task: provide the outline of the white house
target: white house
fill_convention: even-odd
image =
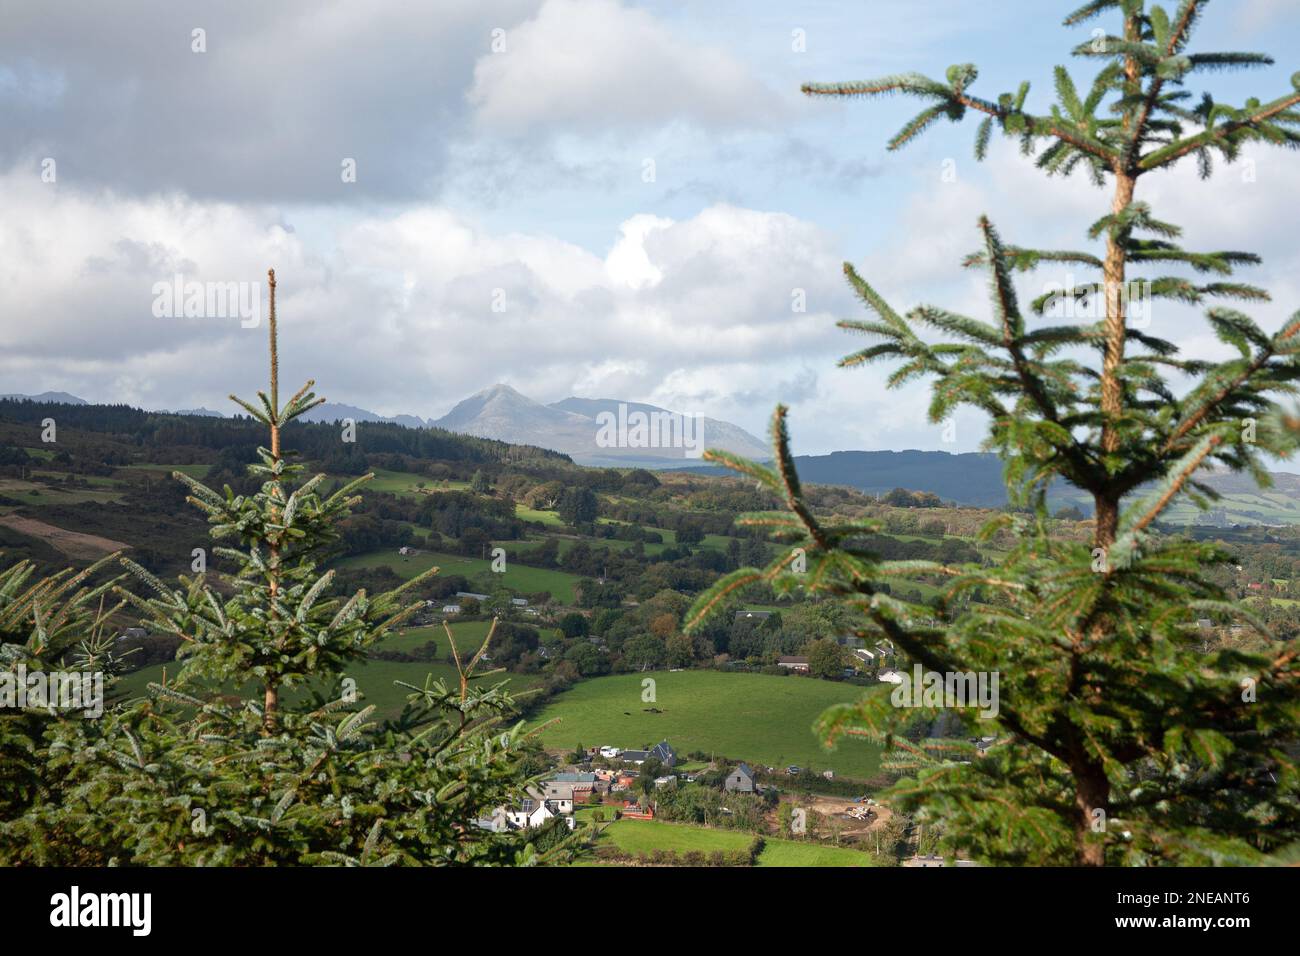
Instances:
[[[882,661],[889,655],[893,653],[892,643],[884,642],[879,642],[872,648],[860,647],[852,649],[852,653],[861,660],[867,663],[871,663],[877,661]]]
[[[462,607],[458,604],[450,604],[442,607],[442,614],[457,614],[461,613]]]
[[[576,824],[572,799],[548,799],[534,789],[530,789],[529,794],[515,806],[497,808],[492,817],[493,829],[498,831],[502,828],[500,824],[504,823],[504,829],[529,829],[541,826],[551,819],[558,816],[566,818],[568,829],[574,829]]]

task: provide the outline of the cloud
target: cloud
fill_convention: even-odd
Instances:
[[[884,388],[885,368],[836,370],[835,360],[863,343],[835,329],[835,319],[864,316],[842,279],[840,240],[796,215],[715,203],[681,219],[637,212],[610,227],[602,253],[543,232],[490,230],[465,215],[427,203],[403,211],[296,226],[298,218],[270,205],[230,204],[183,197],[134,197],[41,184],[22,171],[0,176],[9,214],[0,221],[0,373],[18,391],[67,390],[101,401],[133,401],[150,407],[227,407],[224,395],[258,388],[264,375],[264,332],[246,329],[236,319],[156,319],[150,311],[154,283],[182,272],[188,280],[261,282],[268,264],[279,276],[286,381],[316,378],[324,395],[384,413],[441,414],[459,399],[500,379],[549,402],[569,394],[648,401],[743,423],[760,432],[778,400],[791,404],[795,446],[802,451],[881,447],[972,449],[983,430],[975,418],[959,420],[958,446],[943,446],[938,429],[927,422],[928,387]],[[987,211],[1001,228],[1005,241],[1043,246],[1086,247],[1081,236],[1108,196],[1082,181],[1048,182],[1012,150],[997,149],[987,167],[962,166],[955,182],[943,182],[937,168],[919,173],[905,201],[878,222],[879,245],[858,261],[859,268],[901,312],[925,302],[988,318],[986,277],[959,260],[978,245],[975,218]],[[1256,181],[1223,169],[1219,178],[1203,184],[1190,171],[1149,178],[1144,193],[1160,216],[1184,226],[1189,248],[1258,248],[1265,267],[1245,277],[1270,289],[1276,301],[1250,310],[1273,327],[1300,304],[1285,209],[1274,197],[1300,189],[1300,173],[1269,150],[1250,153]],[[1207,335],[1197,310],[1161,305],[1149,330],[1213,358],[1223,347]],[[1025,300],[1055,275],[1047,272],[1021,286]]]
[[[114,3],[6,3],[0,47],[0,168],[54,156],[63,181],[140,193],[179,191],[202,198],[345,202],[364,196],[389,199],[428,195],[442,180],[450,140],[468,118],[465,96],[476,57],[489,46],[492,27],[519,21],[536,9],[537,0],[443,0],[434,15],[415,15],[406,3],[291,0],[227,5],[122,0]],[[341,165],[348,158],[357,160],[357,182],[343,184]],[[194,52],[194,30],[202,30],[205,52]]]
[[[504,34],[501,51],[484,54],[476,63],[470,96],[480,128],[513,136],[535,133],[607,133],[613,130],[652,127],[681,122],[728,129],[765,124],[781,115],[781,100],[728,52],[677,37],[647,12],[623,6],[616,0],[547,0],[535,16]]]
[[[277,268],[285,381],[315,377],[328,397],[387,413],[439,414],[466,395],[502,379],[545,401],[576,393],[596,397],[675,397],[704,414],[732,413],[742,379],[766,407],[747,411],[758,427],[799,357],[829,358],[834,316],[850,307],[830,238],[813,225],[784,214],[725,206],[711,206],[684,220],[634,215],[622,224],[604,257],[544,233],[491,232],[444,208],[424,204],[400,213],[342,222],[312,250],[276,208],[208,202],[181,197],[141,198],[66,190],[13,172],[0,180],[10,208],[0,227],[0,373],[15,391],[70,390],[92,400],[137,402],[149,407],[226,407],[224,395],[261,385],[265,328],[245,329],[237,317],[158,318],[152,310],[156,284],[181,273],[186,281],[262,283],[268,265]],[[796,288],[807,311],[794,311]]]
[[[880,133],[907,104],[876,104],[868,117],[854,104],[799,101],[796,80],[882,73],[906,41],[928,63],[970,26],[900,2],[870,29],[883,32],[864,48],[832,9],[813,15],[760,5],[736,32],[737,3],[699,11],[689,4],[598,0],[446,0],[434,15],[413,15],[407,4],[301,0],[221,6],[125,0],[113,4],[8,2],[0,42],[0,172],[0,370],[10,390],[60,389],[155,407],[226,406],[224,395],[257,387],[264,376],[264,334],[225,320],[157,320],[150,311],[153,283],[172,277],[260,283],[269,264],[278,267],[286,380],[317,377],[327,397],[387,413],[440,414],[465,395],[502,379],[545,401],[571,394],[644,400],[737,421],[760,432],[777,400],[791,403],[796,448],[943,447],[926,419],[927,387],[887,392],[884,369],[837,371],[833,362],[862,343],[834,329],[835,318],[863,316],[840,275],[846,255],[902,311],[924,301],[987,318],[986,277],[959,264],[978,244],[976,217],[988,212],[1009,243],[1075,248],[1109,201],[1082,178],[1051,182],[1000,140],[986,166],[960,159],[952,182],[941,177],[948,128],[904,160],[881,157]],[[1187,246],[1256,249],[1266,264],[1240,277],[1271,289],[1275,303],[1250,310],[1272,328],[1300,304],[1300,266],[1283,197],[1300,190],[1300,172],[1284,152],[1254,150],[1254,183],[1233,166],[1206,185],[1188,168],[1142,181],[1159,217],[1184,225]],[[1162,306],[1151,330],[1211,358],[1222,353],[1195,309]],[[789,53],[790,28],[808,26],[809,53]],[[959,421],[959,451],[975,447],[982,429]],[[58,182],[41,183],[39,160],[57,158]],[[340,161],[357,159],[358,183],[341,183]],[[658,181],[642,181],[642,156],[656,157]],[[207,53],[191,53],[193,28],[206,29]],[[1026,298],[1055,274],[1022,282]],[[495,29],[504,30],[504,52],[490,52]]]

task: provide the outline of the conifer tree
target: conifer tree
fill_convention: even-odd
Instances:
[[[968,732],[997,738],[985,752],[946,739],[909,743],[900,732],[919,716],[935,718],[939,709],[901,710],[882,692],[825,713],[817,726],[827,743],[858,734],[884,742],[887,765],[905,774],[890,795],[900,808],[941,824],[947,849],[999,864],[1252,864],[1300,837],[1300,783],[1293,754],[1300,707],[1292,650],[1204,652],[1189,632],[1197,615],[1258,622],[1210,581],[1207,570],[1225,557],[1211,545],[1160,532],[1158,521],[1175,499],[1216,497],[1197,473],[1211,464],[1248,472],[1267,485],[1264,454],[1291,455],[1296,442],[1279,405],[1300,375],[1300,312],[1272,334],[1223,300],[1264,301],[1266,292],[1232,278],[1235,269],[1260,261],[1249,252],[1184,248],[1178,226],[1159,220],[1137,189],[1144,175],[1188,161],[1209,178],[1215,157],[1234,162],[1248,143],[1300,146],[1300,73],[1282,96],[1231,107],[1204,93],[1195,103],[1186,84],[1205,72],[1270,63],[1261,53],[1191,52],[1191,34],[1207,0],[1183,0],[1173,13],[1143,0],[1093,0],[1065,19],[1071,27],[1111,13],[1119,23],[1072,50],[1101,68],[1084,94],[1065,67],[1055,69],[1056,101],[1045,114],[1028,111],[1028,83],[990,100],[971,93],[978,71],[969,63],[950,67],[943,81],[912,73],[864,82],[806,84],[809,96],[912,96],[928,104],[889,144],[899,149],[937,121],[982,114],[974,151],[983,160],[994,128],[1014,139],[1048,176],[1083,172],[1110,191],[1109,208],[1088,228],[1088,245],[1076,250],[1043,250],[1004,243],[987,217],[978,222],[978,248],[964,263],[989,273],[989,321],[924,304],[901,316],[847,263],[846,278],[873,318],[839,323],[876,341],[840,362],[849,367],[892,361],[891,387],[922,378],[933,382],[929,419],[940,423],[963,404],[981,410],[991,420],[986,446],[1003,458],[1010,501],[1031,508],[992,523],[1015,534],[1015,546],[997,568],[879,561],[860,544],[873,522],[824,521],[806,504],[789,451],[784,406],[773,416],[774,467],[711,451],[707,456],[754,478],[783,501],[786,510],[743,517],[792,545],[765,569],[739,569],[701,597],[691,615],[693,627],[732,593],[754,581],[834,595],[857,611],[861,635],[888,638],[913,661],[938,674],[998,672],[1001,707],[995,721],[970,720]],[[1175,344],[1135,328],[1125,308],[1139,280],[1153,299],[1205,305],[1210,330],[1239,354],[1218,364],[1183,355]],[[1063,482],[1091,495],[1096,524],[1091,548],[1048,537],[1045,504],[1048,485]],[[1021,305],[1014,280],[1050,264],[1066,264],[1095,278]],[[945,583],[937,608],[897,600],[880,583],[916,577]],[[1057,304],[1099,302],[1100,321],[1043,325]],[[1193,383],[1176,392],[1174,375]]]
[[[171,682],[150,685],[150,697],[130,702],[93,729],[67,722],[52,725],[43,755],[45,772],[68,780],[58,799],[37,804],[13,832],[29,839],[21,858],[65,863],[51,834],[73,832],[95,862],[144,865],[400,865],[527,864],[545,862],[566,852],[567,840],[540,853],[517,836],[492,834],[474,823],[523,791],[524,744],[536,733],[524,731],[505,681],[483,683],[478,668],[492,635],[466,660],[451,641],[459,680],[409,685],[408,707],[396,720],[377,722],[351,677],[374,644],[420,606],[403,599],[436,568],[387,594],[333,595],[333,572],[318,567],[369,474],[323,495],[324,474],[301,480],[303,470],[281,446],[282,428],[320,402],[309,382],[282,404],[279,396],[275,276],[270,272],[270,389],[252,402],[231,398],[268,429],[269,442],[248,471],[262,482],[254,495],[215,490],[179,472],[192,504],[207,513],[217,557],[234,566],[233,574],[201,573],[170,586],[133,561],[121,559],[147,596],[116,587],[153,632],[179,637],[181,667]]]
[[[32,674],[62,672],[111,674],[120,663],[113,651],[113,642],[105,623],[122,606],[106,604],[117,578],[95,582],[98,575],[119,557],[114,553],[77,572],[70,568],[40,579],[32,561],[19,561],[0,572],[0,678],[12,692]],[[5,700],[0,705],[0,822],[19,819],[33,803],[50,799],[61,783],[59,775],[47,775],[42,757],[45,733],[51,718],[79,718],[56,699],[34,700]]]

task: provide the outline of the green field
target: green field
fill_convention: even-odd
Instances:
[[[607,548],[611,551],[620,552],[634,547],[634,542],[617,539],[603,539],[583,538],[582,541],[594,549]],[[579,539],[565,537],[558,539],[558,552],[560,556],[566,555],[577,544]],[[655,556],[671,545],[665,542],[659,543],[646,542],[644,546],[645,554]],[[509,542],[495,542],[505,545]],[[535,543],[530,540],[530,547]]]
[[[863,692],[860,687],[810,678],[695,670],[607,676],[581,682],[549,702],[537,717],[538,722],[559,718],[559,723],[547,731],[543,741],[552,749],[609,745],[634,748],[666,738],[682,757],[695,750],[776,767],[794,765],[858,779],[870,778],[878,769],[879,748],[860,739],[842,741],[833,752],[823,749],[810,728],[827,706],[857,700]],[[648,676],[656,681],[656,702],[642,703],[642,680]],[[646,707],[657,707],[662,713],[646,713]]]
[[[557,512],[539,510],[524,506],[517,503],[515,509],[516,517],[524,521],[539,522],[545,525],[556,527],[563,527],[563,522]]]
[[[660,849],[681,853],[689,852],[742,851],[748,848],[754,835],[740,831],[715,829],[659,821],[624,819],[613,823],[604,829],[598,842],[615,846],[624,852],[634,854],[651,852]],[[758,866],[843,867],[876,865],[871,854],[853,849],[765,837],[765,847],[758,859]]]
[[[1209,515],[1219,513],[1227,524],[1256,525],[1262,524],[1291,525],[1300,524],[1300,502],[1294,495],[1272,489],[1266,490],[1258,489],[1254,491],[1227,492],[1218,500],[1211,503],[1209,513],[1183,495],[1173,501],[1161,518],[1161,522],[1173,526],[1192,524],[1210,524]],[[1070,503],[1088,505],[1092,500],[1076,492],[1066,496]],[[1131,505],[1136,498],[1130,498],[1125,503]]]
[[[466,490],[470,483],[463,481],[437,479],[424,475],[393,471],[385,469],[372,469],[373,479],[362,486],[362,492],[386,492],[406,496],[425,495],[439,491],[456,490]],[[350,476],[339,476],[342,481],[352,480]]]
[[[1227,522],[1249,525],[1254,524],[1300,524],[1300,501],[1289,495],[1270,490],[1254,493],[1238,492],[1225,494],[1221,499],[1212,503],[1211,508],[1214,512],[1222,511]],[[1173,503],[1161,520],[1171,525],[1204,522],[1207,513],[1185,498],[1180,498]]]
[[[438,657],[444,657],[451,651],[444,626],[440,624],[422,627],[406,627],[381,639],[377,646],[380,650],[412,652],[431,641],[436,644]],[[480,647],[488,632],[490,621],[476,621],[456,622],[451,625],[458,652],[464,657],[476,651]]]
[[[379,643],[382,649],[410,651],[430,640],[437,641],[439,659],[432,662],[408,662],[368,660],[344,675],[355,678],[364,703],[376,705],[376,718],[393,717],[400,713],[410,690],[394,683],[399,680],[422,688],[427,675],[453,683],[458,680],[454,666],[442,660],[448,649],[446,633],[439,628],[411,628],[401,635],[394,635]],[[152,665],[126,675],[112,688],[114,697],[132,697],[147,696],[147,684],[161,682],[164,665]],[[468,622],[454,626],[461,657],[466,658],[480,647],[488,626],[488,622]],[[537,678],[527,675],[501,673],[480,679],[490,684],[509,679],[508,688],[517,694],[537,684]],[[174,663],[165,665],[169,680],[173,680],[181,665]],[[300,699],[301,690],[286,693],[286,700]],[[251,684],[243,690],[243,695],[251,695],[256,689]]]
[[[188,464],[176,465],[145,463],[139,463],[123,466],[123,470],[134,471],[145,471],[158,472],[168,476],[175,472],[180,472],[196,479],[202,479],[210,469],[211,465],[203,464]]]
[[[85,488],[64,488],[61,483],[47,484],[12,478],[0,478],[0,495],[30,506],[41,506],[93,502],[102,504],[119,501],[123,494],[111,484],[103,484],[104,479],[94,482],[97,487]]]
[[[407,557],[399,555],[393,550],[378,551],[346,558],[338,562],[338,568],[371,568],[388,565],[401,577],[408,579],[437,565],[442,575],[461,575],[474,580],[484,593],[490,593],[495,587],[504,587],[519,593],[550,592],[555,599],[565,604],[572,604],[575,599],[573,587],[580,578],[569,573],[547,569],[529,567],[510,561],[507,547],[507,571],[500,573],[491,572],[491,561],[437,552],[423,552]]]

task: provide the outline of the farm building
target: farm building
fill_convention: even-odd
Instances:
[[[627,763],[641,764],[652,758],[658,760],[663,766],[671,768],[677,763],[676,751],[665,740],[661,742],[649,750],[626,750],[622,752],[620,759]]]
[[[731,792],[751,793],[756,790],[755,775],[751,768],[746,763],[741,763],[725,778],[724,785],[726,791]]]
[[[583,800],[594,792],[600,792],[608,785],[593,773],[561,773],[543,783],[545,798],[575,801]]]

